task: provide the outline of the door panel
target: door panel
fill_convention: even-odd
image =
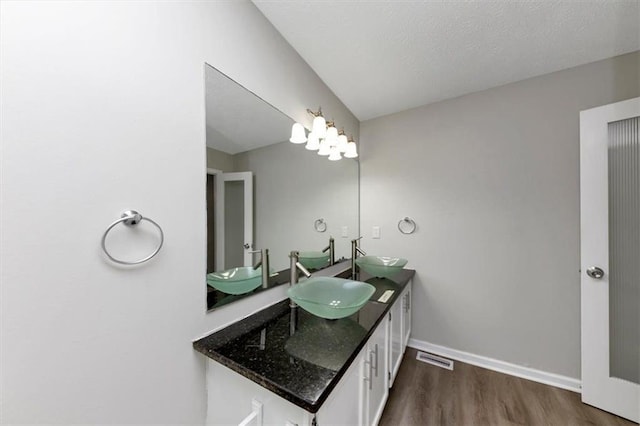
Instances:
[[[213,196],[215,213],[214,217],[215,227],[215,270],[220,271],[239,266],[250,266],[253,262],[251,251],[253,246],[253,172],[239,172],[225,173],[210,169],[209,173],[214,175]]]
[[[368,343],[368,360],[370,363],[370,371],[371,389],[369,393],[368,412],[368,424],[374,425],[378,423],[382,414],[388,395],[389,390],[388,381],[388,373],[386,365],[388,365],[387,354],[388,328],[390,322],[383,320],[371,337]]]
[[[638,139],[638,128],[640,119],[636,117],[608,124],[609,249],[609,291],[610,368],[611,376],[634,382],[640,384],[640,311],[637,304],[640,299],[640,216],[640,146]]]
[[[403,342],[402,353],[404,353],[410,337],[412,323],[411,322],[411,281],[407,286],[402,299],[403,310],[402,323]]]
[[[389,343],[390,347],[389,349],[390,361],[389,371],[391,372],[391,379],[389,383],[390,388],[392,386],[399,369],[402,358],[403,350],[402,316],[403,305],[401,300],[397,300],[391,308],[391,326]]]
[[[581,279],[582,401],[638,422],[640,415],[640,386],[637,379],[637,369],[640,364],[637,341],[639,318],[640,252],[640,216],[638,212],[638,200],[640,191],[639,156],[637,118],[640,114],[640,98],[634,99],[581,112]]]

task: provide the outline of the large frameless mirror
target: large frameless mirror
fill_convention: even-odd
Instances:
[[[289,253],[293,250],[304,252],[322,252],[334,238],[335,256],[337,262],[350,255],[350,240],[359,235],[358,208],[359,162],[354,159],[330,161],[314,152],[288,142],[294,120],[210,65],[205,64],[206,102],[207,184],[207,308],[213,309],[287,282],[289,278]],[[263,265],[269,263],[268,277],[262,275]],[[321,261],[312,266],[321,268],[329,264]],[[268,250],[268,262],[262,260],[264,249]]]

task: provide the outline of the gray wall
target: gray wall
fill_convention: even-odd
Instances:
[[[363,248],[371,254],[405,256],[418,273],[414,283],[413,338],[521,365],[576,378],[580,377],[579,172],[579,110],[639,96],[639,56],[637,52],[364,122],[361,126],[361,188]],[[410,215],[419,225],[414,235],[402,235],[395,229],[399,219]],[[382,239],[371,239],[371,226],[382,226]]]
[[[224,172],[230,172],[235,170],[234,160],[234,156],[213,148],[207,147],[206,150],[206,157],[207,167],[210,168],[220,170]]]
[[[288,255],[291,250],[316,251],[328,246],[329,236],[335,237],[336,258],[350,257],[350,240],[358,236],[358,165],[356,161],[347,159],[333,162],[305,149],[303,145],[296,145],[285,142],[237,154],[235,160],[238,171],[251,170],[254,174],[255,247],[269,247],[271,266],[278,271],[289,267]],[[314,220],[324,217],[328,229],[322,233],[314,231]],[[348,237],[341,237],[341,226],[348,226]]]

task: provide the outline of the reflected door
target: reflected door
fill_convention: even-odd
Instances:
[[[214,175],[214,206],[215,212],[214,216],[215,240],[215,270],[220,271],[234,267],[252,265],[253,231],[253,172],[240,172],[226,173],[209,171]],[[209,227],[213,226],[209,221]]]
[[[640,419],[640,146],[639,138],[640,124],[640,97],[625,101],[581,112],[581,310],[582,364],[582,401],[636,422]]]

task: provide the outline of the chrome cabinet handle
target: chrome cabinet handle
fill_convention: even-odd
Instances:
[[[604,276],[604,272],[601,268],[594,266],[587,268],[587,275],[592,278],[596,279],[600,279]]]
[[[364,381],[369,383],[368,389],[369,387],[370,391],[372,388],[372,384],[370,379],[366,377],[363,378]]]
[[[369,353],[369,379],[370,377],[369,384],[369,389],[372,389],[372,380],[371,378],[373,377],[372,372],[374,367],[373,366],[373,362],[372,358],[375,352],[371,351]],[[377,371],[377,366],[376,369]],[[377,377],[377,372],[376,375]]]
[[[378,345],[376,342],[375,346],[375,350],[374,352],[375,358],[375,377],[378,377]]]
[[[371,352],[369,352],[369,361],[366,361],[363,363],[368,364],[369,364],[369,376],[364,378],[363,380],[366,382],[369,382],[369,390],[371,390],[373,385],[371,378]]]

